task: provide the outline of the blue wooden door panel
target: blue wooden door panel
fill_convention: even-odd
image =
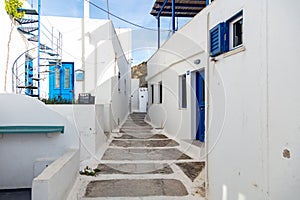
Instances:
[[[204,72],[196,72],[196,87],[197,105],[197,128],[196,139],[201,141],[202,142],[206,141],[205,140],[205,87],[204,76]]]
[[[61,66],[50,66],[49,69],[49,97],[50,99],[65,100],[70,102],[73,98],[74,82],[74,63],[70,62],[63,62]]]

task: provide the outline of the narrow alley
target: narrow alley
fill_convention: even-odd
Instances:
[[[178,142],[168,137],[159,130],[154,129],[144,121],[145,113],[135,113],[131,114],[120,130],[120,134],[112,137],[109,144],[96,168],[100,170],[94,177],[81,175],[77,184],[77,193],[73,188],[73,193],[69,199],[107,199],[105,198],[126,199],[130,198],[137,199],[168,199],[172,196],[172,199],[200,199],[205,196],[204,169],[205,163],[197,159],[193,158],[183,152]]]

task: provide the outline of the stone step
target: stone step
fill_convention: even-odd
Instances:
[[[138,160],[162,160],[160,161],[167,160],[188,160],[192,158],[182,152],[176,148],[156,149],[137,149],[139,148],[133,149],[124,149],[112,148],[108,148],[105,152],[102,158],[102,160],[118,160],[122,161],[127,160],[131,161]]]
[[[91,181],[87,186],[85,194],[85,197],[93,198],[98,197],[134,197],[167,196],[184,196],[189,195],[185,187],[181,181],[173,179],[116,179],[114,180],[101,180]]]
[[[111,163],[107,164],[100,164],[96,167],[101,171],[97,172],[97,175],[104,174],[170,174],[174,173],[170,166],[168,164],[164,163]]]
[[[140,133],[136,134],[130,133],[132,134],[124,134],[120,137],[113,137],[116,139],[133,139],[131,140],[140,139],[167,139],[169,138],[162,134],[142,134]]]
[[[128,147],[171,147],[180,146],[178,145],[180,144],[175,141],[170,139],[166,139],[166,140],[129,140],[113,140],[110,144],[110,146],[125,147],[125,148]]]

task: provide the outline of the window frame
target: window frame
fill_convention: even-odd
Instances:
[[[151,104],[154,104],[154,86],[152,83],[150,87],[151,87]]]
[[[162,104],[163,102],[163,91],[162,82],[161,80],[158,84],[158,104]]]
[[[240,47],[243,46],[243,38],[244,40],[243,33],[243,17],[242,15],[229,22],[229,50],[232,50]],[[241,35],[241,44],[234,46],[235,40],[234,28],[235,24],[239,22],[241,19],[242,21],[242,26],[241,30],[242,28]]]
[[[55,89],[57,89],[61,88],[61,71],[60,73],[61,69],[59,67],[55,67],[55,84],[54,82],[55,86]]]
[[[186,74],[184,74],[179,76],[179,109],[186,109],[187,107],[187,78]]]
[[[127,95],[127,82],[125,77],[124,82],[124,95]]]
[[[119,70],[118,75],[118,92],[121,92],[121,73]]]
[[[64,69],[64,89],[69,89],[71,84],[70,81],[70,67],[69,69],[68,67]]]
[[[243,10],[242,10],[237,13],[225,21],[226,22],[221,22],[209,30],[210,40],[209,38],[210,48],[210,55],[212,58],[239,48],[244,47],[244,38],[245,40],[244,33],[244,21]],[[234,47],[233,44],[233,25],[240,20],[242,20],[242,34],[241,39],[242,37],[242,42],[241,44]],[[214,37],[218,34],[218,38]],[[218,41],[218,43],[214,42]],[[211,45],[214,44],[214,46]]]

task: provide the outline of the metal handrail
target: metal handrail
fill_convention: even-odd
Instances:
[[[15,92],[15,86],[16,88],[15,83],[14,81],[16,76],[17,79],[17,77],[15,73],[15,66],[18,60],[24,55],[30,51],[36,49],[34,48],[38,48],[38,46],[31,48],[27,50],[18,56],[14,62],[12,68],[12,91]]]

